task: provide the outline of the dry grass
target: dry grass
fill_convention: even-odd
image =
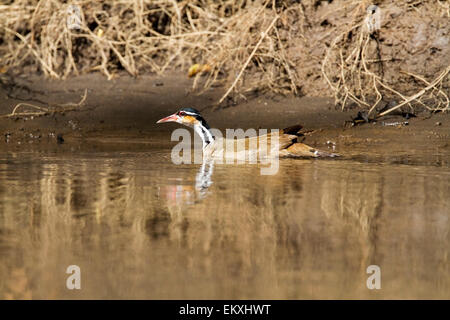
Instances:
[[[283,11],[270,1],[257,1],[248,4],[244,1],[231,0],[219,2],[209,1],[158,1],[128,0],[105,2],[80,1],[76,2],[80,9],[80,29],[69,28],[67,21],[70,14],[70,6],[55,0],[37,1],[18,0],[9,5],[0,6],[1,28],[8,46],[1,59],[0,64],[10,67],[18,66],[30,61],[38,66],[47,77],[64,78],[72,74],[99,70],[111,80],[119,69],[124,69],[133,76],[146,72],[164,73],[168,69],[187,68],[194,63],[204,63],[212,67],[203,86],[207,88],[216,82],[226,81],[236,77],[236,70],[240,70],[259,40],[260,34],[280,11],[282,15],[296,8],[292,7]],[[294,75],[290,72],[291,64],[284,54],[277,26],[274,26],[252,54],[252,62],[258,65],[263,74],[262,78],[246,85],[247,90],[254,88],[262,89],[262,85],[276,91],[290,91],[297,93]],[[194,88],[198,86],[199,73],[194,82]]]
[[[366,1],[348,1],[333,15],[345,17],[335,22],[330,30],[323,30],[317,1],[286,1],[264,0],[257,1],[233,0],[218,1],[206,0],[181,1],[171,0],[70,1],[66,3],[56,0],[16,0],[8,5],[0,5],[0,67],[12,68],[30,66],[50,77],[65,78],[70,75],[100,70],[110,80],[122,69],[134,76],[148,72],[160,74],[173,69],[186,70],[194,64],[207,65],[206,72],[196,73],[192,88],[201,91],[216,85],[225,85],[228,89],[219,102],[241,97],[245,98],[249,93],[267,90],[277,93],[312,94],[324,95],[329,94],[308,84],[326,81],[336,97],[336,103],[345,108],[349,100],[370,111],[378,110],[380,101],[397,96],[403,101],[399,105],[421,105],[433,110],[449,110],[448,95],[443,88],[443,83],[448,80],[448,67],[434,79],[405,70],[404,79],[413,85],[413,93],[406,95],[383,77],[387,66],[380,55],[377,33],[364,30],[365,9],[370,3]],[[402,4],[402,10],[417,10],[428,14],[449,15],[448,3],[436,0]],[[77,4],[80,14],[79,29],[69,27],[67,22],[72,13],[70,4]]]
[[[368,110],[369,116],[374,116],[373,111],[377,111],[375,116],[380,117],[406,106],[414,113],[415,107],[420,106],[433,112],[449,110],[449,97],[448,90],[443,89],[444,85],[448,89],[450,65],[446,65],[440,73],[429,82],[423,77],[407,71],[401,70],[399,76],[390,79],[385,77],[385,70],[387,63],[395,61],[395,56],[383,61],[380,40],[381,19],[377,27],[374,22],[377,15],[374,10],[364,10],[370,7],[368,0],[360,3],[353,3],[353,7],[347,8],[356,18],[344,31],[334,38],[325,55],[322,65],[322,73],[325,79],[334,92],[336,105],[344,109],[351,103],[356,104],[359,108]],[[437,1],[417,1],[415,5],[425,3],[427,8],[421,10],[433,10],[438,13],[441,7],[445,7],[446,15],[450,18],[449,6]],[[409,86],[409,94],[399,92],[395,82],[405,81],[405,76]],[[402,101],[389,108],[382,108],[381,102],[387,100],[396,101],[398,98]],[[410,79],[419,80],[419,82],[409,81]]]

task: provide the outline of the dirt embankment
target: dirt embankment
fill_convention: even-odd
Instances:
[[[0,71],[16,74],[37,72],[53,78],[62,78],[83,73],[100,72],[108,79],[116,78],[124,71],[133,76],[154,73],[162,75],[169,70],[181,70],[187,74],[189,68],[198,63],[196,78],[191,85],[198,89],[222,85],[230,90],[227,95],[216,98],[226,104],[261,92],[292,93],[297,96],[334,96],[341,107],[370,110],[375,114],[387,111],[386,108],[402,104],[409,108],[448,109],[450,40],[450,8],[448,2],[436,0],[406,1],[313,1],[243,1],[239,0],[213,1],[161,1],[157,2],[115,1],[77,1],[76,5],[54,1],[14,0],[0,8]]]
[[[156,135],[166,135],[176,125],[156,126],[156,120],[183,107],[190,106],[200,110],[213,128],[280,128],[299,123],[314,133],[305,137],[308,143],[325,146],[333,143],[349,152],[356,149],[386,152],[408,146],[418,150],[434,146],[439,150],[447,150],[450,130],[445,112],[438,113],[430,118],[430,111],[448,111],[449,105],[450,31],[448,2],[427,0],[411,2],[385,1],[300,1],[192,1],[143,3],[141,7],[133,1],[107,2],[77,1],[78,7],[58,2],[40,2],[33,0],[14,0],[0,9],[0,130],[4,137],[0,144],[9,148],[48,142],[90,141],[110,136],[122,137],[129,142],[152,142]],[[368,111],[371,119],[381,114],[388,114],[374,122],[350,128],[344,126],[345,121],[355,118],[358,111]],[[192,78],[186,77],[190,68]],[[401,114],[413,117],[406,120]]]

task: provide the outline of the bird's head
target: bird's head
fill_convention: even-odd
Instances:
[[[164,118],[157,121],[157,123],[176,122],[193,128],[201,138],[203,142],[203,148],[209,145],[215,139],[211,131],[209,126],[200,114],[198,110],[191,108],[182,108],[177,112]]]
[[[207,126],[206,122],[203,118],[198,110],[191,108],[182,108],[177,112],[173,114],[161,119],[156,122],[158,123],[175,122],[188,126],[193,127],[197,125],[201,125],[209,129],[209,126]]]

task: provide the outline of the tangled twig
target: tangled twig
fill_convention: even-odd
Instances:
[[[31,117],[42,116],[50,114],[59,113],[64,113],[70,111],[78,110],[85,102],[87,97],[87,89],[85,89],[84,93],[81,99],[78,103],[74,103],[58,104],[49,105],[45,107],[23,102],[16,105],[11,113],[5,115],[1,115],[0,118],[10,118]],[[39,111],[30,111],[18,112],[19,108],[20,109],[24,107],[32,108]]]
[[[427,87],[419,87],[415,93],[409,95],[401,93],[399,89],[394,89],[384,78],[384,62],[388,60],[381,59],[378,37],[378,31],[371,24],[367,24],[372,13],[368,12],[364,17],[363,22],[357,23],[337,36],[332,42],[325,55],[322,65],[322,75],[335,95],[335,104],[339,105],[342,109],[346,108],[350,100],[363,109],[367,109],[370,116],[380,106],[380,102],[384,99],[391,99],[394,95],[404,101],[389,109],[378,113],[376,117],[384,116],[406,105],[413,111],[415,105],[419,105],[431,111],[442,111],[449,110],[449,96],[439,88],[447,78],[450,66],[446,66],[437,78],[430,83],[422,77],[407,72],[403,73],[420,80]],[[370,54],[378,55],[376,59],[368,59]],[[426,102],[422,101],[428,92],[428,98]]]
[[[425,93],[431,90],[438,90],[440,94],[444,97],[445,101],[446,101],[443,108],[436,107],[432,108],[426,106],[429,110],[436,111],[443,111],[449,108],[449,97],[441,90],[436,87],[450,72],[450,65],[431,83],[420,77],[413,75],[413,76],[418,78],[425,82],[428,86],[424,88],[412,96],[405,98],[403,102],[390,109],[380,113],[378,116],[380,117],[386,115],[391,112],[398,109],[404,105],[416,100],[420,99]]]
[[[241,77],[244,71],[255,54],[264,39],[269,32],[272,28],[279,17],[277,16],[276,16],[265,31],[261,33],[261,35],[260,39],[256,45],[248,58],[245,62],[236,78],[232,84],[219,101],[218,104],[222,103],[223,101],[229,94],[233,89]]]

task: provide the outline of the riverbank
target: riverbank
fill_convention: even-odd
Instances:
[[[224,92],[223,88],[214,88],[200,95],[191,92],[192,80],[180,73],[171,73],[164,77],[154,76],[130,77],[125,75],[108,82],[101,74],[92,74],[70,78],[64,81],[46,79],[37,76],[15,79],[15,86],[0,90],[0,115],[10,114],[18,103],[24,102],[43,107],[79,102],[86,91],[86,100],[72,111],[62,112],[41,116],[28,116],[0,118],[0,148],[17,149],[58,145],[83,147],[94,145],[109,149],[146,149],[149,143],[170,142],[170,132],[179,126],[175,124],[156,125],[157,120],[176,111],[181,107],[193,107],[201,111],[211,127],[222,129],[231,128],[281,128],[300,123],[306,131],[314,130],[305,137],[305,142],[313,146],[333,148],[348,155],[373,153],[387,155],[402,153],[407,154],[421,154],[425,159],[428,153],[450,154],[450,120],[447,114],[436,114],[422,113],[408,119],[400,115],[390,115],[375,122],[351,127],[351,120],[357,116],[357,110],[342,111],[334,107],[333,99],[316,97],[288,97],[272,95],[261,95],[236,105],[219,108],[214,105]],[[23,111],[36,111],[36,109],[24,107]]]

